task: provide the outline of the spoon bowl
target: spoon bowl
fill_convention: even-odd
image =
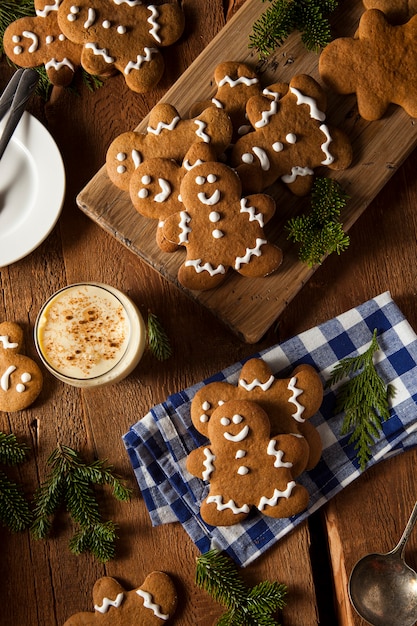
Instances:
[[[417,501],[400,541],[393,550],[385,554],[369,554],[359,560],[353,568],[349,582],[349,595],[353,606],[359,615],[373,626],[413,626],[417,621],[417,573],[405,563],[403,556],[404,548],[417,519]]]

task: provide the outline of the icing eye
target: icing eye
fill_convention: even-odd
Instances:
[[[139,190],[137,194],[138,198],[143,199],[144,199],[149,196],[149,192],[147,189],[143,188]]]
[[[210,222],[215,223],[219,221],[220,219],[220,215],[218,212],[214,211],[212,211],[211,213],[210,211],[209,218]]]
[[[249,164],[253,163],[254,159],[253,155],[250,153],[246,153],[242,155],[242,162]]]
[[[291,144],[295,144],[297,140],[296,136],[294,133],[290,133],[286,135],[286,141]]]
[[[200,419],[201,424],[202,423],[207,423],[209,419],[208,415],[206,414],[202,414],[199,419]]]
[[[210,403],[208,401],[204,401],[202,405],[202,409],[205,411],[209,410],[211,407]]]
[[[61,41],[62,42],[63,40],[64,42],[66,38],[65,35],[61,33],[58,38],[60,42]]]
[[[279,152],[283,150],[283,144],[280,142],[275,142],[272,146],[272,147],[275,152]]]
[[[19,43],[21,39],[20,36],[16,35],[15,34],[12,38],[12,41],[15,43]]]
[[[126,153],[120,152],[119,152],[116,157],[119,162],[124,161],[127,157]]]
[[[230,419],[226,417],[222,417],[220,421],[221,425],[226,426],[228,426],[230,423]]]
[[[241,475],[246,475],[249,471],[249,469],[245,466],[240,466],[237,471],[238,474]]]
[[[207,178],[207,180],[209,183],[213,183],[216,182],[217,178],[214,174],[209,174]]]
[[[235,414],[232,419],[232,420],[234,424],[238,424],[242,422],[244,418],[240,415],[239,414]]]
[[[213,238],[218,239],[222,238],[224,235],[224,234],[221,230],[217,229],[216,229],[212,231],[212,234]]]
[[[31,381],[32,377],[30,373],[26,372],[21,375],[21,380],[23,383],[27,383]]]
[[[218,402],[219,407],[220,406],[224,404],[224,402],[225,401],[221,400],[219,401]]]
[[[205,177],[201,176],[197,176],[195,182],[199,185],[203,185],[206,181]]]
[[[109,20],[105,20],[104,22],[103,20],[102,26],[103,28],[108,29],[111,27],[111,24]]]
[[[121,25],[117,27],[117,30],[118,34],[125,34],[126,32],[126,27]]]
[[[144,175],[141,180],[142,184],[146,185],[150,183],[151,181],[151,177],[148,175]]]

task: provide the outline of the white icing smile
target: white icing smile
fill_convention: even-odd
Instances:
[[[232,442],[240,442],[242,441],[248,436],[249,432],[249,427],[250,426],[246,425],[236,435],[232,435],[231,433],[227,432],[224,433],[224,438],[229,441]]]
[[[198,198],[201,203],[210,206],[217,204],[220,200],[221,195],[219,190],[217,189],[216,189],[211,196],[207,196],[207,194],[203,192],[198,193]]]

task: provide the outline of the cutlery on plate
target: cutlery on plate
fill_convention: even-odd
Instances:
[[[1,159],[10,140],[26,108],[27,103],[37,84],[38,80],[38,75],[36,71],[32,69],[27,69],[23,70],[17,70],[4,90],[0,99],[0,121],[10,109],[10,114],[0,138],[0,159]]]

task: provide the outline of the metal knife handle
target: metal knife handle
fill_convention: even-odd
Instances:
[[[2,119],[10,108],[19,82],[23,73],[24,69],[18,69],[12,76],[10,80],[6,86],[0,98],[0,120]]]
[[[35,88],[38,81],[38,75],[36,71],[31,69],[26,69],[22,74],[15,93],[10,110],[10,114],[0,139],[0,159],[1,159],[13,133],[26,107],[27,103]]]

